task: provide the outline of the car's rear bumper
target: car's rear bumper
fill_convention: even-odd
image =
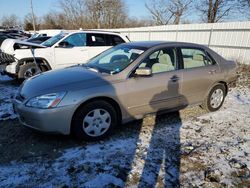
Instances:
[[[39,109],[35,108],[27,107],[23,104],[15,100],[13,102],[13,106],[14,110],[19,116],[19,121],[25,126],[36,130],[39,131],[50,133],[58,133],[66,135],[70,134],[71,119],[72,119],[73,114],[74,110],[73,106],[69,106],[61,107],[50,109]]]

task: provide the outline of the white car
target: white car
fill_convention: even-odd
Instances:
[[[51,38],[44,42],[40,45],[26,42],[13,40],[9,39],[5,40],[1,46],[2,53],[4,57],[9,57],[10,61],[5,66],[5,70],[1,72],[21,79],[29,78],[34,75],[38,72],[42,72],[47,71],[53,69],[58,69],[78,64],[83,63],[102,52],[113,46],[117,45],[121,43],[129,42],[128,38],[118,33],[102,31],[87,30],[85,31],[81,31],[69,33],[64,32],[57,35]],[[20,46],[25,46],[25,48],[20,48]]]

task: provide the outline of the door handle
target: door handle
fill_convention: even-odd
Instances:
[[[179,77],[175,75],[170,78],[172,82],[177,82],[179,79]]]
[[[216,72],[216,70],[211,70],[207,73],[211,74],[215,74]]]

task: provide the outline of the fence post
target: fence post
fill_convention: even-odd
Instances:
[[[178,36],[179,26],[178,24],[176,31],[175,41],[178,41]]]
[[[210,47],[211,43],[211,41],[213,30],[213,26],[210,30],[209,39],[208,43],[208,47]]]
[[[241,63],[244,64],[245,64],[245,59],[248,48],[246,48],[244,54],[243,58]],[[249,38],[248,36],[247,41],[247,43],[246,43],[248,46],[250,39],[250,34],[248,33]]]
[[[151,30],[148,31],[149,37],[148,35],[149,38],[149,42],[151,39]]]

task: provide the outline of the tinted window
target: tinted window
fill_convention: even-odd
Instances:
[[[213,65],[213,62],[207,57],[205,52],[204,51],[200,49],[186,48],[182,48],[181,50],[183,58],[184,68],[187,69],[192,68],[205,66],[209,65]]]
[[[125,42],[120,36],[114,35],[106,35],[108,39],[108,46],[114,46],[122,43],[126,43]]]
[[[87,36],[87,46],[107,46],[106,44],[105,35],[101,34],[96,34],[88,33]]]
[[[141,63],[139,67],[148,67],[152,69],[152,73],[156,73],[172,71],[176,69],[177,66],[176,65],[177,62],[176,57],[176,50],[174,49],[163,49],[155,51],[151,54]]]
[[[67,42],[69,43],[69,46],[76,47],[86,46],[86,34],[82,33],[76,33],[78,34],[74,34],[69,36],[64,40],[62,41]]]

